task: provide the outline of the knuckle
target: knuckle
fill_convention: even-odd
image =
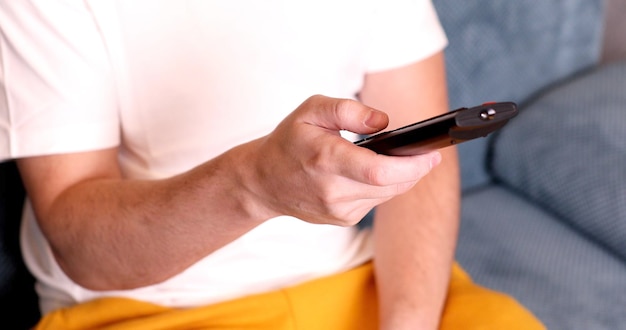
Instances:
[[[387,172],[386,168],[378,166],[369,166],[364,168],[364,172],[365,170],[364,176],[366,180],[367,184],[377,186],[382,186],[386,185]]]
[[[327,139],[323,143],[319,143],[316,151],[311,153],[306,161],[306,167],[308,167],[311,172],[324,175],[325,174],[332,174],[337,171],[337,160],[341,158],[341,154],[345,151],[341,144],[331,140]]]
[[[335,215],[337,214],[337,204],[342,198],[338,196],[337,189],[333,189],[332,185],[324,185],[320,187],[319,203],[323,208],[324,213]]]
[[[309,97],[305,100],[305,102],[309,102],[316,103],[320,101],[325,97],[319,94],[316,94]]]
[[[325,153],[321,152],[312,154],[306,161],[306,165],[304,167],[310,176],[317,178],[315,179],[320,179],[324,175],[331,171],[331,162],[328,161],[328,158]]]
[[[354,106],[356,102],[356,101],[348,99],[338,99],[334,102],[334,106],[332,109],[334,117],[338,120],[345,117],[354,110]]]
[[[320,104],[323,102],[324,96],[317,94],[310,96],[306,99],[298,106],[298,110],[305,110]]]

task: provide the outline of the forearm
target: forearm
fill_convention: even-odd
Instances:
[[[228,157],[218,157],[183,174],[163,180],[131,180],[109,176],[84,180],[70,186],[57,196],[48,208],[37,207],[40,226],[46,236],[61,267],[74,281],[90,289],[126,289],[156,283],[176,274],[198,260],[240,236],[262,222],[265,218],[262,212],[257,212],[246,198],[238,175],[236,154],[239,150],[230,151]]]
[[[380,301],[381,325],[382,329],[436,329],[439,321],[446,295],[450,273],[450,268],[453,260],[459,221],[459,178],[456,151],[453,147],[442,151],[443,162],[427,176],[419,182],[413,190],[377,207],[374,229],[375,241],[375,253],[374,262]]]

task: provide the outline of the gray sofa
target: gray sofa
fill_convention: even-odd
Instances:
[[[458,260],[477,282],[515,296],[545,322],[549,329],[577,330],[626,329],[626,143],[626,62],[616,61],[608,65],[600,65],[606,3],[600,0],[470,0],[433,0],[451,41],[446,53],[451,107],[471,106],[488,101],[515,101],[521,105],[521,114],[495,136],[460,145],[463,186],[462,223],[457,255]],[[36,322],[38,315],[32,280],[20,259],[17,234],[23,191],[13,163],[2,163],[0,167],[0,312],[4,329],[24,329]]]
[[[435,4],[450,39],[450,45],[446,51],[451,105],[457,107],[479,104],[486,101],[510,100],[520,104],[520,114],[499,132],[489,138],[460,145],[463,187],[462,222],[456,258],[478,283],[513,295],[529,308],[551,329],[626,329],[626,62],[618,60],[608,64],[601,63],[607,8],[611,3],[587,0],[531,1],[474,0],[470,1],[434,0]]]

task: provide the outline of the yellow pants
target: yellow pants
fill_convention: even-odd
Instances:
[[[41,320],[35,329],[106,329],[110,330],[207,329],[331,330],[356,329],[360,330],[377,329],[378,317],[376,293],[371,263],[344,273],[312,281],[293,287],[193,309],[174,309],[123,298],[107,298],[96,300],[50,313]],[[543,325],[527,310],[510,297],[475,285],[468,276],[459,266],[455,264],[440,328],[453,330],[490,329],[525,330],[544,329]]]

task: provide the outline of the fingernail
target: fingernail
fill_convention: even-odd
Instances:
[[[381,129],[381,126],[384,126],[386,121],[386,116],[384,113],[377,111],[372,110],[364,121],[364,123],[367,127],[375,129]]]
[[[438,152],[434,152],[430,160],[430,167],[431,169],[435,167],[441,163],[442,159],[442,157],[440,153]]]

